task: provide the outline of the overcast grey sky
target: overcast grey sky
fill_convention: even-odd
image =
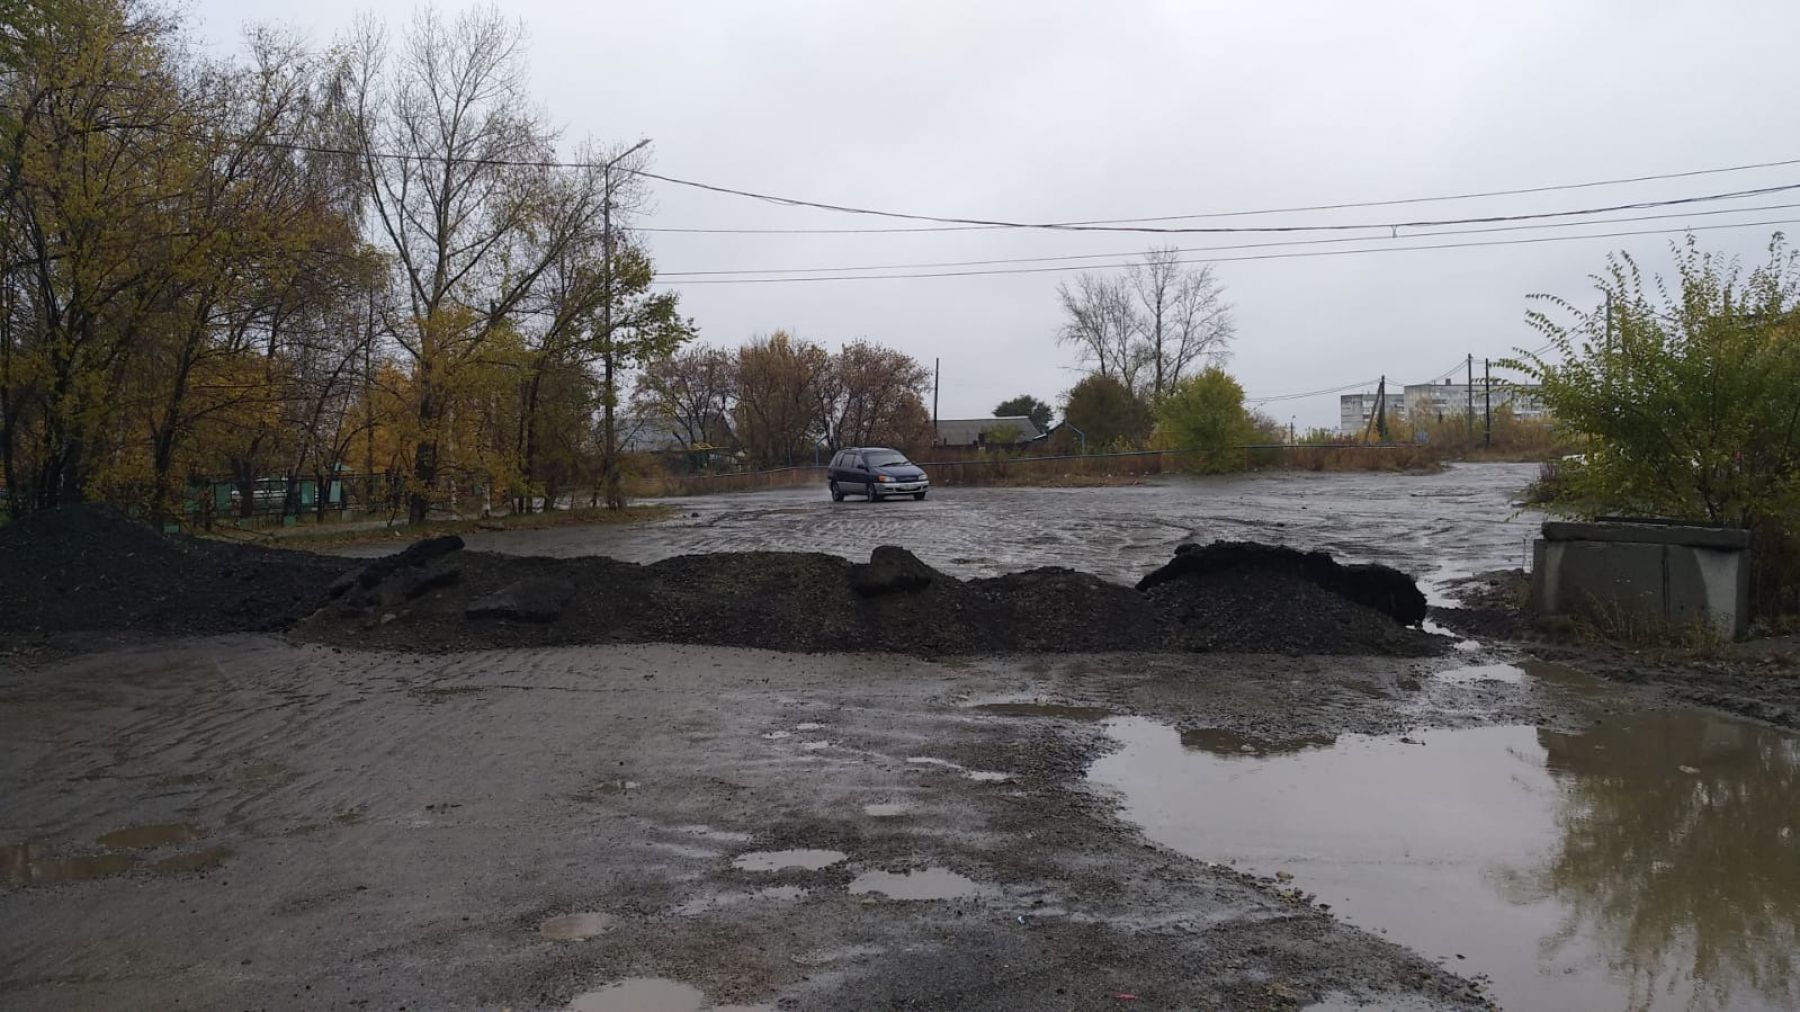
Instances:
[[[533,89],[568,141],[653,139],[658,173],[823,202],[950,216],[1032,221],[1123,218],[1393,199],[1578,182],[1799,158],[1800,76],[1792,71],[1800,2],[1539,2],[1475,3],[905,2],[610,3],[534,0],[501,5],[528,26]],[[1235,306],[1238,334],[1230,367],[1253,397],[1332,387],[1384,373],[1395,383],[1440,374],[1467,352],[1479,359],[1542,343],[1522,324],[1528,292],[1580,296],[1608,249],[1626,248],[1661,266],[1672,235],[1462,249],[1226,262],[1217,267]],[[866,337],[943,364],[942,416],[986,415],[999,400],[1024,391],[1054,401],[1078,378],[1072,349],[1057,346],[1056,272],[955,278],[677,286],[705,341],[727,347],[780,327],[828,345]],[[662,271],[878,265],[1139,251],[1159,237],[980,230],[863,235],[648,235]],[[1417,220],[1561,210],[1800,183],[1800,165],[1783,168],[1507,198],[1191,223],[1244,225]],[[399,28],[416,6],[405,0],[195,0],[198,36],[217,47],[235,46],[247,21],[294,25],[322,47],[366,11]],[[649,227],[848,228],[905,225],[658,185]],[[1799,207],[1472,238],[1491,239],[1800,219]],[[1270,404],[1270,413],[1303,426],[1336,424],[1336,395]],[[1700,232],[1704,244],[1757,258],[1774,227]],[[1691,209],[1800,203],[1800,191]],[[1182,247],[1269,240],[1185,236]]]

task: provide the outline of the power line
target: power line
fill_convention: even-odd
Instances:
[[[1755,197],[1800,189],[1800,183],[1794,183],[1663,200],[1634,202],[1562,211],[1421,220],[1335,224],[1185,227],[1156,227],[1140,225],[1090,224],[1067,222],[1038,223],[922,215],[859,208],[759,195],[752,192],[683,181],[642,170],[634,170],[637,174],[667,182],[675,182],[717,192],[730,193],[785,205],[826,209],[846,213],[953,224],[1024,230],[1133,233],[1178,235],[1197,234],[1294,233],[1328,231],[1358,231],[1391,230],[1560,218]]]
[[[767,275],[922,269],[928,268],[1059,262],[1142,257],[1143,250],[1102,253],[1031,257],[868,265],[839,267],[718,269],[693,271],[657,271],[658,277],[677,278],[744,275]],[[1397,238],[1413,239],[1617,224],[1645,221],[1747,213],[1800,208],[1800,203],[1784,203],[1583,221],[1553,222],[1525,225],[1506,225],[1488,228],[1412,233]],[[1177,248],[1173,252],[1177,254],[1365,242],[1378,237],[1356,236]],[[1126,266],[1125,262],[1111,264],[1096,264],[1091,267]]]
[[[1245,398],[1245,403],[1256,403],[1260,404],[1302,399],[1357,390],[1373,386],[1380,382],[1378,377],[1341,386],[1325,389],[1263,397]]]
[[[851,213],[937,222],[953,226],[874,229],[724,229],[661,227],[643,231],[730,234],[827,234],[912,232],[1031,227],[1088,230],[1103,226],[1139,224],[1148,222],[1238,217],[1360,208],[1397,206],[1594,188],[1800,165],[1800,158],[1670,173],[1435,196],[1294,206],[1289,207],[1131,218],[1079,220],[1031,225],[890,212],[807,201],[706,184],[647,172],[641,174],[669,183],[780,204]],[[1165,230],[1119,229],[1123,231],[1169,231]]]
[[[1256,254],[1241,256],[1175,260],[1170,262],[1185,265],[1264,260],[1443,250],[1672,234],[1729,229],[1776,226],[1800,223],[1800,219],[1780,219],[1682,228],[1635,230],[1577,235],[1554,235],[1499,240],[1411,245],[1394,245],[1342,250],[1310,250]],[[815,276],[706,278],[678,282],[684,286],[731,284],[770,284],[837,281],[919,279],[1053,273],[1090,269],[1092,265],[1078,265],[939,272],[888,274],[840,274]]]
[[[1333,388],[1261,397],[1245,397],[1245,403],[1261,404],[1302,399],[1357,390],[1365,390],[1378,384],[1379,378],[1356,382]],[[1429,379],[1410,384],[1400,384],[1401,387],[1430,385],[1450,376],[1465,366],[1465,358],[1459,357],[1450,368]],[[1554,347],[1556,342],[1551,342],[1522,354],[1535,356]]]
[[[1307,207],[1088,221],[1028,222],[915,214],[785,197],[670,176],[639,168],[619,167],[619,171],[671,184],[781,205],[938,224],[1010,229],[1185,234],[1274,233],[1417,228],[1568,217],[1744,198],[1800,189],[1800,183],[1779,185],[1656,201],[1643,201],[1555,212],[1354,224],[1166,228],[1129,224],[1152,221],[1251,216],[1300,211],[1400,205],[1594,187],[1797,165],[1799,159],[1664,174],[1447,196],[1321,205]],[[444,156],[366,150],[260,139],[246,141],[257,146],[309,153],[388,160],[530,168],[601,168],[601,162]]]

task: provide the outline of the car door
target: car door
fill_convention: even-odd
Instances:
[[[874,480],[873,472],[863,455],[859,453],[854,453],[847,456],[848,476],[847,480],[840,484],[845,484],[855,487],[869,486]]]

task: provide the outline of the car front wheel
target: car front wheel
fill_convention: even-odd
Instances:
[[[874,483],[870,483],[867,487],[867,495],[868,499],[871,503],[880,501],[881,497],[877,490],[878,486]]]
[[[838,486],[835,482],[830,482],[829,485],[830,494],[833,501],[840,502],[844,500],[845,496]]]

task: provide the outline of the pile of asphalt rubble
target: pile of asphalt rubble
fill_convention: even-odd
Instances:
[[[0,530],[0,633],[43,634],[123,627],[173,634],[286,629],[298,638],[336,644],[429,652],[490,647],[623,642],[698,643],[793,651],[945,655],[1014,652],[1212,651],[1420,656],[1440,653],[1448,641],[1420,631],[1426,602],[1410,576],[1386,566],[1340,564],[1325,554],[1252,543],[1183,544],[1170,561],[1130,587],[1066,568],[1047,568],[966,581],[936,570],[901,547],[880,546],[865,564],[817,553],[753,552],[681,556],[642,566],[601,557],[554,559],[471,552],[454,536],[421,540],[395,555],[353,568],[351,560],[158,534],[90,506],[52,523],[32,517]]]

